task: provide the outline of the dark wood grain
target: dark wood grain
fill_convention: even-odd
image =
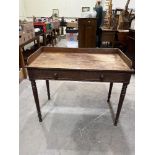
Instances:
[[[107,102],[111,101],[110,100],[112,90],[113,84],[113,82],[110,82],[110,84],[108,96]]]
[[[24,79],[27,78],[27,72],[25,66],[24,58],[22,52],[23,52],[22,48],[19,47],[19,59],[20,67],[22,68],[21,72],[23,72],[23,77]],[[22,80],[22,79],[21,78],[21,80]]]
[[[28,60],[28,67],[39,68],[50,68],[55,69],[53,68],[71,69],[75,69],[75,70],[79,69],[84,70],[82,69],[89,70],[111,70],[128,71],[130,72],[132,64],[131,60],[126,57],[119,49],[92,49],[80,48],[76,49],[72,48],[50,48],[43,47],[31,56]]]
[[[39,35],[37,36],[36,36],[31,39],[30,39],[24,43],[19,45],[19,62],[21,68],[22,68],[21,72],[22,71],[24,76],[23,77],[25,80],[27,77],[27,71],[25,65],[23,53],[24,51],[25,53],[24,48],[27,44],[28,44],[32,42],[36,42],[34,41],[37,40],[38,49],[40,46],[40,37],[39,39],[40,35]]]
[[[134,69],[135,67],[135,30],[130,29],[129,32],[127,39],[127,50],[126,54],[132,61],[132,65]]]
[[[22,48],[26,45],[36,40],[39,40],[40,35],[38,36],[36,36],[31,39],[30,39],[22,44],[19,45],[20,48]]]
[[[46,80],[46,84],[47,90],[48,100],[50,100],[50,89],[49,84],[49,80]]]
[[[96,28],[97,30],[96,19],[94,18],[79,18],[78,21],[78,41],[80,49],[81,47],[85,47],[84,48],[96,47]]]
[[[128,85],[128,83],[123,83],[123,84],[120,96],[118,106],[115,120],[114,125],[117,126],[118,121],[119,117],[122,107],[125,96],[127,87]]]
[[[42,122],[42,115],[41,114],[39,102],[38,93],[35,80],[31,80],[32,90],[33,91],[34,99],[35,101],[38,114],[39,121]]]
[[[132,67],[132,62],[119,48],[118,50],[119,52],[118,53],[120,56],[126,63],[131,69]]]
[[[112,47],[114,47],[115,36],[117,32],[116,30],[104,29],[103,30],[103,26],[101,29],[102,31],[102,42],[108,42],[112,43]]]
[[[62,69],[54,69],[36,68],[27,68],[28,70],[30,80],[31,79],[38,79],[42,80],[46,79],[53,80],[61,80],[78,81],[86,81],[103,82],[115,82],[120,83],[128,81],[130,81],[130,79],[132,72],[130,73],[126,72],[110,71],[104,71],[84,70],[80,70]],[[102,75],[102,79],[101,77]]]

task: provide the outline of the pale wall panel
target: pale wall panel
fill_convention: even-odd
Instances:
[[[114,0],[112,1],[113,7],[114,8],[120,8],[124,9],[127,2],[127,0]],[[128,7],[131,8],[135,8],[135,0],[130,0],[129,5]]]
[[[59,9],[59,16],[72,17],[77,17],[81,16],[81,7],[83,6],[87,6],[91,8],[91,11],[95,5],[96,1],[97,0],[25,0],[25,5],[26,15],[29,16],[33,16],[33,15],[37,17],[38,16],[51,16],[52,14],[52,9]]]
[[[19,0],[19,19],[24,19],[26,17],[25,10],[25,5],[24,0]]]
[[[81,10],[82,6],[87,6],[91,8],[91,11],[95,5],[96,1],[97,0],[20,0],[20,12],[24,11],[23,12],[25,13],[20,13],[25,15],[28,17],[32,17],[33,15],[37,17],[46,16],[51,16],[52,14],[52,9],[59,9],[59,16],[62,17],[62,16],[69,17],[80,17],[81,15]],[[126,5],[127,0],[112,0],[113,8],[125,8],[125,3]],[[135,8],[135,0],[130,0],[129,7],[130,8]],[[103,9],[104,7],[105,9],[104,4],[105,0],[102,0]]]

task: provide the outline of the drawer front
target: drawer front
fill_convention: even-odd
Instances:
[[[87,25],[92,25],[90,26],[94,25],[95,27],[96,23],[96,20],[89,20],[89,19],[85,21],[86,26]]]
[[[83,19],[85,20],[81,19],[83,20],[79,19],[78,24],[80,26],[85,26],[83,25],[87,26],[89,25],[93,26],[91,25],[96,26],[96,19]]]
[[[93,71],[86,71],[64,70],[60,70],[36,69],[28,69],[29,78],[32,79],[45,79],[62,80],[79,81],[87,81],[110,82],[128,82],[130,81],[131,73],[127,73],[111,72]]]

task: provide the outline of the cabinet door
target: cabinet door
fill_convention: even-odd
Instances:
[[[88,19],[85,24],[85,47],[91,48],[92,47],[96,47],[96,20],[90,20]]]
[[[78,22],[79,26],[79,47],[85,47],[87,48],[96,47],[96,19],[92,18],[82,18],[84,19],[79,19],[79,24]]]
[[[78,23],[78,41],[79,47],[85,47],[85,24],[84,20],[79,20]]]

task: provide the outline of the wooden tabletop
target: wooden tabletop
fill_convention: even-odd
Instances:
[[[28,67],[33,68],[58,68],[67,69],[96,70],[120,70],[127,71],[131,70],[131,61],[118,49],[95,49],[97,48],[87,49],[88,48],[83,49],[77,48],[78,49],[72,48],[62,48],[48,47],[45,47],[41,48],[30,57],[28,61]]]

